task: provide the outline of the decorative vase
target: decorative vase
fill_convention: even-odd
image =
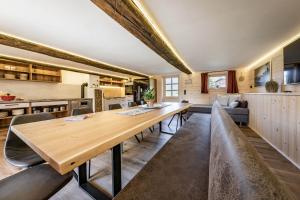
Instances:
[[[149,107],[153,107],[154,103],[154,102],[153,98],[152,100],[146,100],[147,106]]]
[[[265,87],[268,93],[269,92],[274,93],[278,92],[278,90],[279,86],[277,82],[273,80],[269,80],[271,81],[267,81],[265,84]]]

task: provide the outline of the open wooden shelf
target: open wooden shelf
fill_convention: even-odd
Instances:
[[[117,78],[106,76],[100,76],[99,83],[100,85],[105,86],[120,86],[120,87],[124,86],[126,79]]]
[[[15,116],[8,116],[7,117],[3,117],[1,118],[0,116],[0,120],[11,119]]]
[[[43,82],[52,83],[60,83],[61,81],[61,71],[59,68],[51,67],[47,67],[29,64],[30,65],[4,60],[0,60],[0,80],[6,80],[27,81]],[[15,78],[5,78],[5,74],[15,75]],[[27,79],[20,79],[20,76],[22,76],[22,74],[27,74]]]

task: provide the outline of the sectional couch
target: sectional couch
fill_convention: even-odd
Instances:
[[[240,125],[243,124],[247,125],[249,121],[249,109],[246,107],[239,107],[238,103],[237,107],[232,106],[237,104],[233,103],[238,101],[241,102],[242,100],[241,95],[239,94],[233,94],[229,95],[217,95],[216,99],[232,118],[235,122],[239,123]],[[193,104],[190,108],[189,111],[188,116],[191,116],[191,114],[196,113],[203,113],[210,114],[212,110],[212,105],[197,104]]]

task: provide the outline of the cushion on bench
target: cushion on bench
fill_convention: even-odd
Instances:
[[[207,200],[208,196],[209,154],[210,156],[210,115],[194,113],[190,118],[167,143],[144,167],[125,187],[115,198],[117,200],[127,200],[132,199],[139,200],[182,200],[186,199],[193,200]]]
[[[50,166],[46,164],[42,164],[22,171],[18,173],[4,179],[0,181],[0,200],[42,200],[50,198],[54,194],[58,191],[71,180],[73,174],[69,173],[63,176],[58,173]]]

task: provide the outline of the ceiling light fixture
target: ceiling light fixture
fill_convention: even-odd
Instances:
[[[167,45],[181,62],[193,73],[193,71],[181,57],[172,45],[171,43],[163,33],[160,29],[158,25],[153,18],[149,13],[145,7],[142,3],[141,0],[132,0],[132,1],[139,9],[144,16],[155,30]]]

